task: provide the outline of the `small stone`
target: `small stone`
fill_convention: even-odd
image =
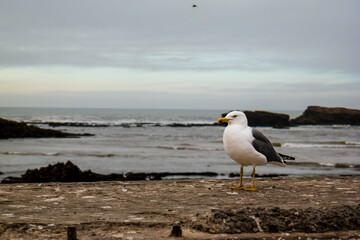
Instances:
[[[76,227],[68,227],[67,230],[67,240],[77,240]]]
[[[178,225],[176,225],[172,227],[172,230],[169,236],[172,237],[182,237],[182,230],[180,226]]]

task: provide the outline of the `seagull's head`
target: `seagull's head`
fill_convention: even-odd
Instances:
[[[218,123],[220,123],[220,124],[225,122],[229,124],[238,124],[243,126],[247,126],[248,122],[246,116],[243,112],[239,111],[230,111],[225,117],[218,119]]]

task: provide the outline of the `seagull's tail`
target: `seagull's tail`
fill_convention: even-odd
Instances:
[[[279,155],[284,161],[286,164],[285,160],[295,160],[295,157],[289,156],[284,154],[278,153]]]

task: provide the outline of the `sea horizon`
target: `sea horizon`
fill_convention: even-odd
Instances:
[[[280,113],[289,115],[290,119],[294,118],[301,115],[306,108],[302,110],[296,109],[291,110],[289,109],[284,110],[284,109],[280,110],[272,109],[209,109],[199,109],[195,108],[191,109],[183,108],[124,108],[102,107],[18,107],[20,106],[13,107],[5,106],[0,106],[0,117],[2,117],[2,110],[29,110],[34,109],[46,111],[52,110],[81,110],[96,111],[100,110],[105,111],[160,111],[179,112],[187,111],[194,112],[198,111],[203,112],[209,112],[209,111],[214,113],[218,112],[221,114],[228,112],[232,110],[249,111],[263,111],[275,113]]]
[[[212,124],[226,111],[218,110],[175,110],[103,109],[55,108],[0,108],[0,117],[21,121],[41,127],[79,134],[89,133],[94,136],[75,138],[35,138],[0,140],[0,171],[4,173],[0,179],[10,176],[19,176],[29,169],[39,168],[59,162],[71,161],[83,170],[89,170],[102,174],[136,172],[214,172],[226,178],[231,173],[238,173],[239,166],[225,154],[222,142],[223,127]],[[296,157],[295,162],[285,168],[269,165],[257,168],[259,175],[274,174],[292,176],[339,175],[360,175],[360,126],[336,125],[316,126],[301,126],[278,129],[270,127],[256,127],[265,134],[274,145],[276,150],[284,154]],[[87,124],[79,124],[52,126],[50,122],[79,122]],[[244,175],[251,174],[247,168]]]

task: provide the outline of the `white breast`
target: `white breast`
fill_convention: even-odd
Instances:
[[[253,138],[252,133],[252,127],[244,127],[239,125],[233,124],[235,125],[229,125],[225,128],[223,138],[224,147],[226,151],[230,158],[231,158],[240,165],[245,166],[250,166],[265,165],[267,162],[266,157],[262,154],[256,151],[252,145]]]

